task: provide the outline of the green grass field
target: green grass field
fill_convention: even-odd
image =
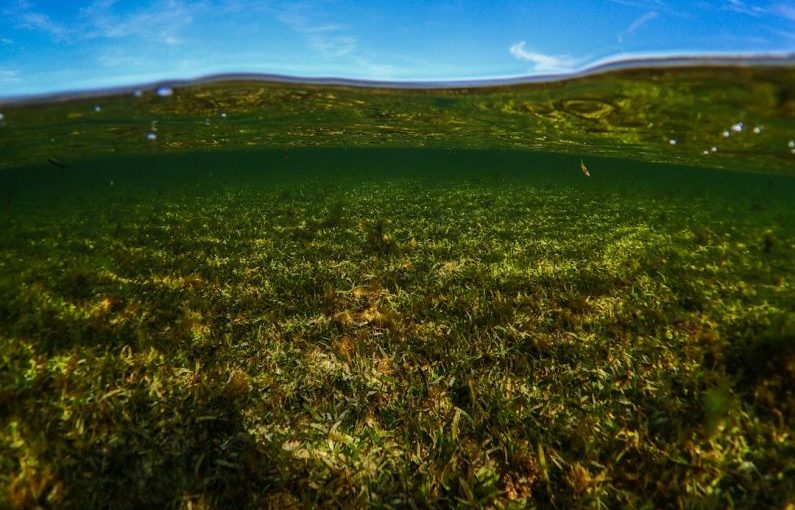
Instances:
[[[301,507],[790,508],[795,504],[795,279],[795,178],[737,174],[586,158],[593,177],[581,175],[577,158],[495,152],[304,150],[144,158],[2,171],[0,175],[0,483],[0,506],[14,508],[297,508]]]

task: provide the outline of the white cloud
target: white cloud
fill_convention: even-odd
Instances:
[[[21,81],[19,73],[17,70],[6,69],[0,68],[0,83],[4,83],[6,84],[13,83],[17,83]]]
[[[657,11],[650,11],[633,21],[627,29],[625,33],[631,34],[650,21],[658,17]]]
[[[791,21],[795,21],[795,6],[787,4],[781,4],[774,7],[773,10],[775,13]]]
[[[193,22],[195,14],[201,12],[208,5],[204,2],[189,2],[182,0],[160,0],[151,4],[145,9],[132,13],[121,15],[111,12],[116,0],[99,0],[80,12],[86,23],[84,35],[90,38],[98,37],[107,38],[135,38],[147,41],[163,43],[173,45],[180,43],[179,33]]]
[[[46,33],[56,40],[63,40],[69,35],[69,31],[67,27],[50,19],[49,16],[42,13],[31,11],[25,11],[19,14],[18,19],[19,27],[27,29],[41,31]]]
[[[104,53],[97,58],[97,63],[103,67],[114,68],[138,68],[142,67],[147,63],[146,59],[141,56],[133,55],[118,50]]]
[[[141,9],[121,14],[113,11],[118,0],[96,0],[88,6],[80,9],[66,21],[54,20],[44,13],[36,11],[29,2],[22,0],[14,7],[6,12],[16,20],[19,27],[46,33],[56,41],[102,38],[112,39],[133,38],[143,41],[163,43],[170,45],[178,44],[181,40],[179,33],[193,22],[194,15],[208,13],[209,0],[154,0]]]
[[[636,19],[628,26],[626,30],[618,34],[618,41],[622,43],[625,36],[631,35],[643,26],[654,19],[658,17],[658,13],[655,11],[649,11]]]
[[[525,41],[521,41],[512,45],[509,50],[512,55],[518,59],[532,63],[534,67],[533,71],[564,71],[573,69],[577,65],[577,61],[565,55],[549,55],[533,51],[527,50]]]
[[[341,24],[320,22],[316,20],[317,15],[309,10],[308,6],[304,4],[294,4],[287,8],[277,16],[280,21],[296,32],[303,36],[308,47],[327,57],[338,57],[352,54],[356,49],[358,41],[355,37],[349,34],[346,27]]]
[[[357,41],[356,37],[339,35],[340,36],[313,36],[307,37],[307,46],[325,56],[338,57],[344,56],[353,53],[357,45]]]
[[[766,9],[753,5],[746,5],[743,1],[739,0],[729,0],[725,8],[733,12],[755,16],[759,16],[766,13]]]
[[[636,8],[642,9],[646,9],[663,10],[668,8],[665,2],[661,0],[609,0],[613,3]]]

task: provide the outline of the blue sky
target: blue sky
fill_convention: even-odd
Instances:
[[[0,7],[0,97],[140,83],[161,79],[188,78],[219,72],[259,72],[305,76],[326,76],[390,80],[442,80],[557,73],[577,69],[616,55],[659,53],[754,53],[795,51],[795,0],[529,0],[525,1],[347,0],[288,1],[284,0],[2,0]]]

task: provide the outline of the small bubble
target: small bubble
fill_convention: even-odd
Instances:
[[[144,92],[140,89],[135,89],[133,92],[133,96],[136,97],[142,97],[143,93]]]
[[[158,96],[163,97],[167,97],[172,95],[174,90],[170,87],[164,86],[162,86],[157,88],[156,93]]]
[[[755,134],[759,134],[762,132],[763,128],[760,126],[755,126],[753,129],[753,133]]]
[[[0,113],[0,121],[3,121],[4,119],[4,114],[2,113]]]
[[[718,148],[716,146],[712,146],[710,150],[714,153],[718,151]]]
[[[210,119],[208,118],[206,118],[204,122],[205,125],[208,126],[210,125]]]
[[[99,105],[95,105],[93,109],[96,112],[101,112],[101,106]]]
[[[114,187],[114,183],[115,184],[113,180],[110,180],[109,185],[110,183],[110,187]]]
[[[731,133],[727,130],[724,130],[722,134],[723,137],[727,138],[729,137]]]
[[[55,139],[53,138],[51,138],[49,139],[50,143],[55,143]]]
[[[705,150],[707,149],[703,150],[702,154],[707,155],[710,153],[709,150]]]
[[[788,147],[793,148],[795,148],[795,140],[790,140],[788,143]]]
[[[743,122],[739,122],[731,126],[731,130],[737,132],[742,132],[744,129],[744,124]]]
[[[670,139],[669,142],[670,145],[675,145],[677,144],[677,140],[675,139]]]
[[[147,140],[152,141],[156,140],[157,136],[154,132],[151,131],[146,134],[146,136]]]
[[[227,116],[226,112],[221,112],[220,115],[222,118],[226,118]]]

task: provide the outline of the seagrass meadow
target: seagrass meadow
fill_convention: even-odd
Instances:
[[[732,70],[630,70],[559,83],[465,90],[403,91],[299,84],[261,85],[253,96],[243,84],[210,84],[174,89],[172,95],[141,94],[2,106],[0,202],[0,507],[13,508],[768,508],[791,509],[795,503],[795,277],[795,158],[787,144],[793,132],[792,68],[742,68],[754,94],[726,87]]]

